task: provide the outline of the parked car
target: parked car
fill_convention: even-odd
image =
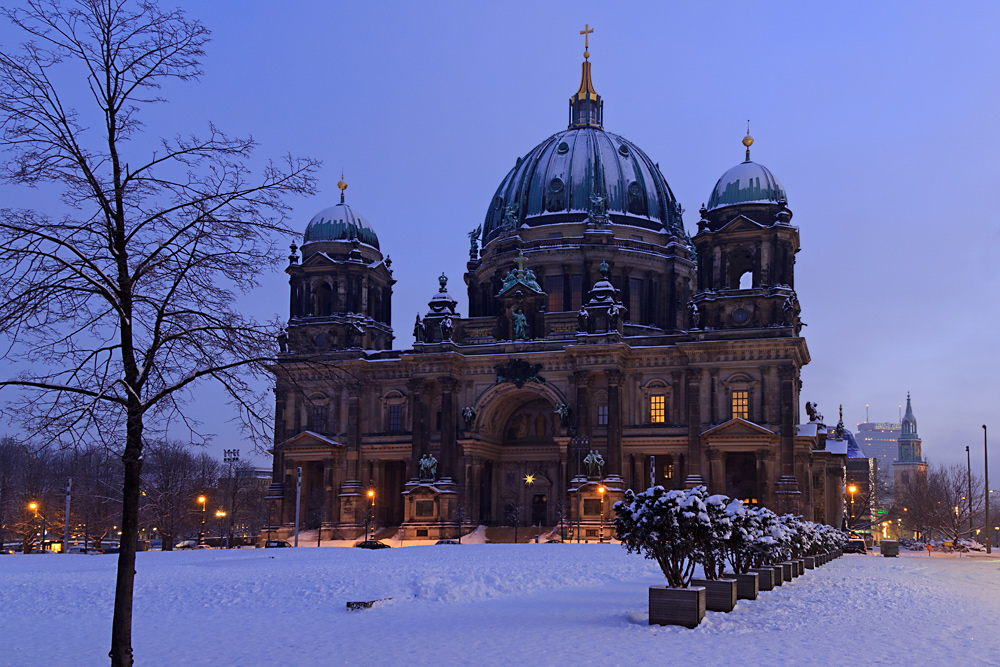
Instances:
[[[176,549],[183,550],[196,550],[212,549],[211,545],[203,544],[199,544],[193,540],[186,540],[176,545]]]
[[[67,548],[66,553],[69,554],[100,554],[104,552],[92,546],[76,545],[72,545]]]
[[[358,548],[369,549],[380,549],[391,548],[389,545],[377,540],[367,540],[354,545]]]
[[[864,540],[859,538],[851,538],[843,548],[843,553],[848,553],[867,554],[867,549]]]
[[[265,548],[289,548],[293,546],[289,542],[280,540],[267,540],[264,545]]]
[[[451,539],[441,539],[434,544],[440,545],[444,544],[449,545],[454,545],[461,544],[459,541]]]

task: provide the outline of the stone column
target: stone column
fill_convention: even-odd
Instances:
[[[772,507],[772,500],[770,490],[770,484],[771,476],[768,463],[773,457],[771,450],[765,448],[756,450],[757,478],[757,485],[758,501],[761,506]]]
[[[456,418],[453,395],[458,383],[453,377],[442,377],[438,380],[442,390],[441,439],[441,461],[439,478],[453,479],[457,477]]]
[[[720,394],[719,369],[715,368],[709,370],[710,376],[710,384],[709,395],[710,401],[709,414],[710,416],[708,421],[713,424],[722,422],[719,395]]]
[[[683,415],[682,404],[683,390],[682,373],[678,371],[673,371],[671,375],[672,384],[671,389],[671,414],[668,422],[675,425],[683,422]],[[637,423],[644,423],[646,419],[642,418]]]
[[[715,448],[708,448],[705,453],[709,468],[709,478],[708,489],[711,494],[720,494],[725,493],[725,472],[724,467],[723,452]]]
[[[607,437],[607,451],[606,476],[620,478],[622,467],[621,420],[621,410],[619,390],[622,374],[619,370],[605,370],[608,383],[608,398],[609,406]]]
[[[700,439],[701,431],[701,393],[699,381],[702,371],[695,369],[686,372],[687,378],[686,396],[687,400],[688,446],[686,461],[687,473],[684,485],[687,489],[703,484],[700,461],[701,461]]]
[[[576,387],[575,426],[575,435],[579,437],[585,436],[589,437],[591,433],[591,421],[589,413],[590,391],[593,381],[593,374],[586,371],[574,371],[570,377],[570,383]],[[583,474],[582,464],[578,464],[578,460],[582,460],[582,456],[572,451],[569,454],[572,462],[570,464],[575,476]]]
[[[419,478],[419,462],[422,456],[427,453],[427,444],[424,437],[424,413],[423,396],[424,380],[414,378],[407,383],[410,403],[411,435],[411,454],[410,477],[415,480]]]
[[[783,366],[779,368],[781,421],[780,438],[780,476],[776,485],[777,505],[776,510],[779,514],[796,511],[800,492],[794,469],[794,416],[796,408],[794,404],[794,384],[797,380],[795,366]]]
[[[348,475],[350,480],[359,480],[360,472],[361,417],[362,419],[360,395],[364,387],[359,382],[351,387],[348,402],[348,424],[347,433],[349,460],[353,458],[353,466],[349,466]]]
[[[768,369],[766,365],[759,368],[760,374],[760,381],[757,401],[755,402],[760,405],[756,409],[759,421],[757,423],[761,424],[770,423],[768,408],[768,396],[767,392],[769,387],[767,379]]]

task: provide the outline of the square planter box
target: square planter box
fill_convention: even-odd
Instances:
[[[710,611],[729,612],[735,608],[737,601],[737,579],[729,579],[710,580],[704,579],[692,579],[691,585],[699,587],[704,587],[706,591],[706,609]]]
[[[744,574],[724,573],[723,577],[727,579],[735,579],[737,583],[737,599],[744,599],[755,600],[758,596],[760,589],[760,583],[761,575],[757,572],[752,570]]]
[[[691,587],[683,589],[673,588],[666,586],[649,586],[649,625],[678,625],[693,628],[700,624],[706,614],[706,589],[702,587]]]
[[[806,569],[815,569],[816,565],[815,563],[816,557],[812,556],[806,556],[804,559],[804,564]]]
[[[758,574],[758,591],[769,591],[773,589],[775,585],[774,580],[775,573],[773,568],[767,567],[762,568],[751,568],[750,572]]]
[[[784,581],[791,581],[795,575],[795,570],[794,565],[791,561],[786,561],[780,564],[782,570]]]
[[[774,586],[781,586],[786,580],[784,574],[784,569],[781,564],[770,566],[774,573]]]
[[[797,576],[801,576],[805,574],[805,563],[804,559],[797,559],[795,562],[798,572]]]
[[[882,540],[880,549],[883,557],[897,557],[899,544],[898,541],[890,540]]]

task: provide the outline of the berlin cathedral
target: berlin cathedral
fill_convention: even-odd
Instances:
[[[800,370],[809,360],[793,278],[800,237],[782,185],[767,167],[750,160],[751,136],[744,137],[745,160],[723,173],[702,208],[693,237],[684,230],[682,210],[655,162],[637,145],[604,129],[603,102],[592,81],[589,53],[585,51],[579,88],[569,100],[568,128],[551,135],[518,159],[486,206],[485,221],[468,235],[467,316],[462,316],[445,275],[415,325],[413,349],[394,350],[391,324],[392,270],[373,225],[345,202],[343,179],[339,204],[316,213],[289,257],[289,319],[274,366],[276,411],[272,485],[273,530],[288,535],[298,519],[302,528],[320,529],[323,538],[354,539],[369,526],[404,539],[451,539],[482,525],[555,527],[568,539],[595,539],[627,488],[708,486],[709,491],[840,527],[847,453],[842,429],[827,428],[811,406],[808,422],[800,424]]]

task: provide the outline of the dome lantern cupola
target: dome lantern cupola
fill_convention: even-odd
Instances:
[[[589,34],[595,32],[588,25],[579,33],[585,36],[585,45],[584,60],[582,64],[581,82],[578,91],[569,100],[570,119],[569,128],[603,128],[603,101],[594,88],[591,76],[591,65],[589,61]]]

